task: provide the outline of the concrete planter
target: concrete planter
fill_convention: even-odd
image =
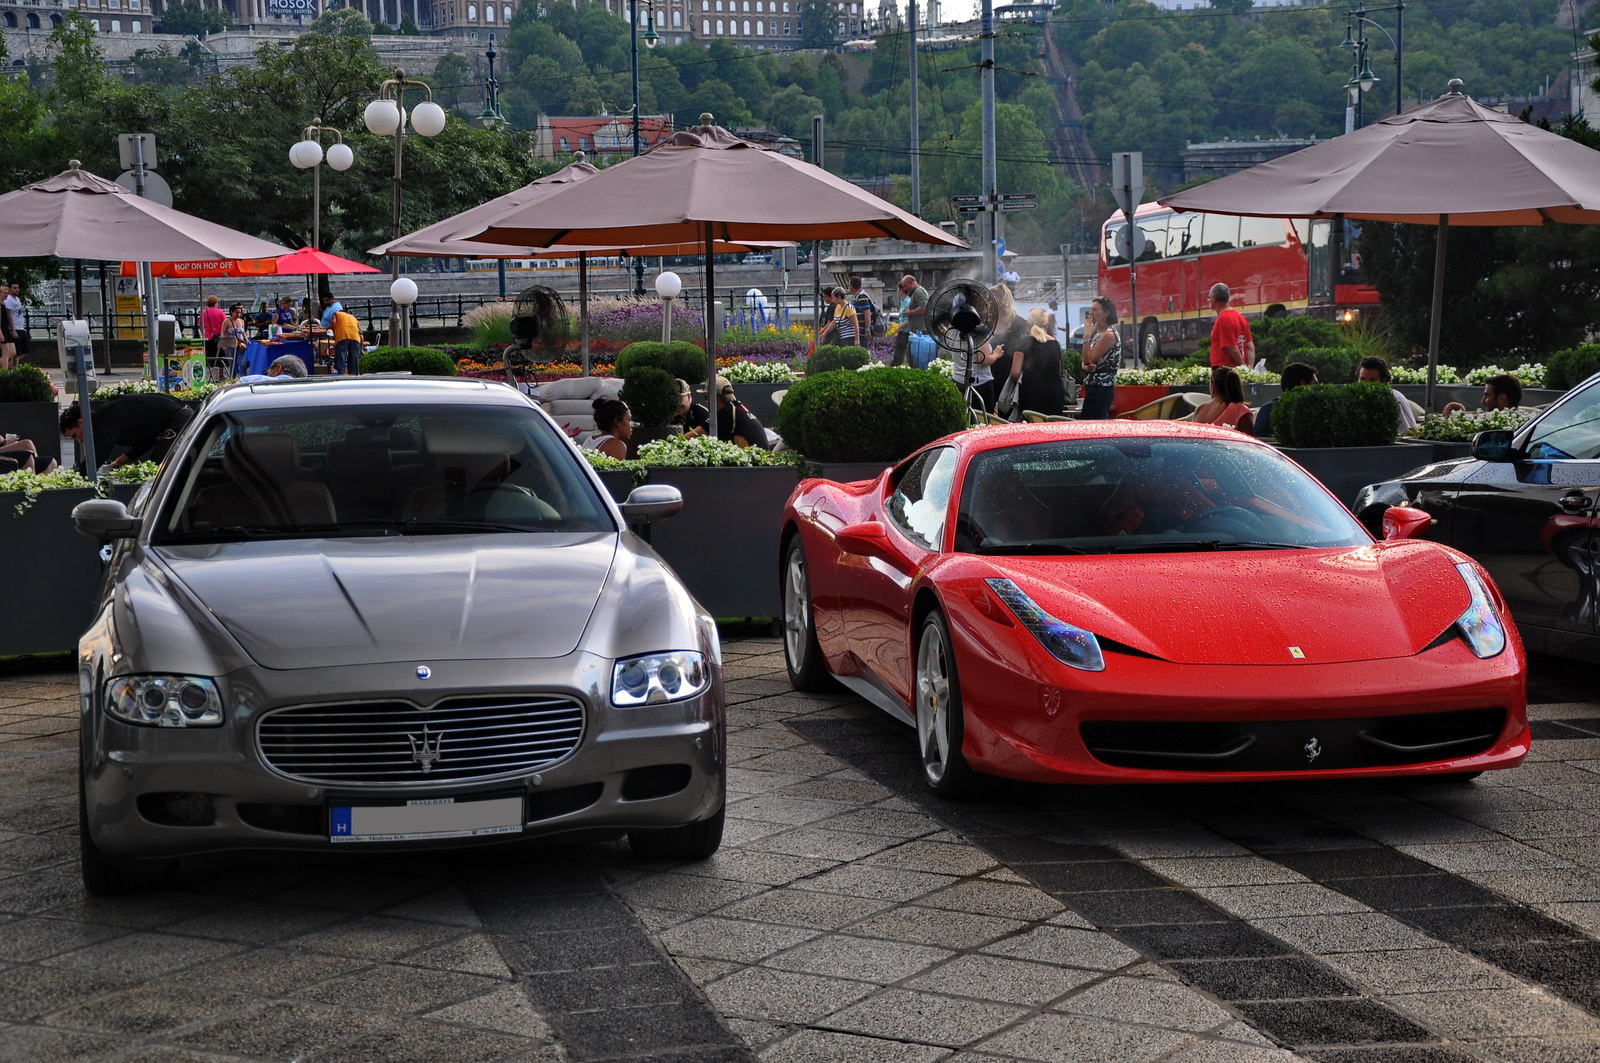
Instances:
[[[0,556],[12,559],[6,579],[7,618],[0,628],[0,656],[77,650],[78,640],[96,612],[105,571],[99,555],[102,545],[75,532],[69,516],[76,504],[98,496],[93,489],[45,490],[22,515],[14,510],[25,501],[21,492],[0,493]],[[132,486],[113,487],[112,496],[127,502],[138,489]]]
[[[599,477],[610,493],[613,499],[620,503],[626,499],[636,485],[631,470],[597,470]]]
[[[1361,447],[1304,448],[1278,447],[1283,454],[1293,460],[1325,486],[1346,506],[1350,506],[1361,489],[1368,485],[1397,478],[1433,460],[1432,443],[1397,443],[1389,446]]]
[[[1432,451],[1432,462],[1440,462],[1471,456],[1471,442],[1448,442],[1424,440],[1419,440],[1419,442],[1430,446]]]
[[[682,493],[685,507],[677,517],[651,525],[651,546],[673,568],[703,606],[717,617],[772,616],[780,614],[778,545],[784,507],[798,480],[793,466],[743,468],[651,467],[648,483],[676,485]]]
[[[872,462],[826,463],[810,462],[806,476],[844,483],[875,479],[883,470],[892,466],[894,462]]]
[[[38,467],[40,472],[53,459],[59,462],[61,457],[61,438],[59,424],[60,407],[54,402],[0,403],[0,436],[11,432],[34,443],[38,453]]]

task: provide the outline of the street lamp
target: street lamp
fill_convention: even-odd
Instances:
[[[394,78],[383,81],[379,98],[368,104],[364,111],[364,120],[370,132],[377,136],[394,136],[394,156],[392,204],[393,238],[397,240],[403,235],[401,215],[402,195],[402,146],[407,117],[403,102],[404,91],[408,88],[422,88],[427,94],[426,101],[416,106],[411,116],[411,125],[415,132],[426,137],[436,136],[444,130],[447,120],[444,110],[432,101],[431,88],[424,82],[406,78],[403,69],[396,69]],[[389,335],[394,337],[408,330],[405,314],[399,310],[397,302],[391,312]],[[400,277],[399,256],[391,256],[391,275],[397,282]]]
[[[682,290],[682,279],[674,272],[666,271],[659,274],[655,281],[656,293],[663,300],[664,312],[662,343],[671,342],[672,312],[672,303]]]
[[[494,46],[496,35],[491,32],[488,36],[488,47],[485,53],[488,65],[488,74],[485,84],[485,100],[484,109],[480,117],[480,124],[485,128],[493,128],[507,124],[498,107],[498,92],[499,84],[495,76],[495,62],[497,55]]]
[[[408,277],[398,277],[392,281],[390,289],[391,300],[398,308],[401,325],[396,346],[410,347],[409,329],[410,325],[409,308],[416,302],[419,292],[416,283]]]
[[[629,0],[630,22],[630,53],[632,96],[632,155],[640,155],[640,140],[638,43],[640,39],[638,32],[638,7],[641,0]],[[647,47],[653,49],[660,39],[654,28],[653,15],[653,0],[643,0],[647,12],[648,26],[643,38]]]
[[[1367,53],[1366,27],[1370,25],[1382,32],[1395,50],[1396,96],[1395,115],[1403,112],[1403,14],[1406,7],[1404,0],[1397,0],[1393,5],[1374,9],[1372,11],[1394,11],[1396,15],[1396,28],[1393,36],[1379,23],[1368,17],[1369,11],[1362,2],[1356,9],[1347,12],[1346,38],[1339,46],[1354,49],[1352,76],[1346,85],[1354,112],[1353,128],[1360,128],[1363,118],[1362,95],[1371,89],[1380,79],[1373,73]],[[1352,22],[1357,36],[1352,38]]]
[[[351,148],[342,142],[342,133],[336,128],[316,123],[304,129],[303,139],[292,146],[289,152],[289,159],[296,168],[313,170],[313,231],[312,247],[320,250],[320,165],[325,158],[321,142],[324,132],[331,132],[336,138],[336,143],[326,150],[326,160],[328,165],[337,171],[346,171],[353,165],[354,157]]]

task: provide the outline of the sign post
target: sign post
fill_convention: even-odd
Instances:
[[[1112,154],[1112,191],[1118,206],[1124,213],[1127,223],[1130,275],[1130,312],[1136,365],[1144,364],[1144,352],[1137,311],[1136,261],[1143,250],[1144,241],[1134,222],[1134,215],[1143,195],[1142,152],[1121,152]]]

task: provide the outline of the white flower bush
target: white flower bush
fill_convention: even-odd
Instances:
[[[719,374],[732,383],[785,383],[797,381],[800,377],[789,364],[779,361],[757,362],[745,358],[728,364],[719,368]]]
[[[1478,432],[1497,430],[1517,430],[1540,411],[1526,408],[1504,410],[1455,412],[1449,415],[1429,414],[1413,429],[1403,434],[1408,438],[1444,442],[1470,442]]]
[[[1391,384],[1423,385],[1427,383],[1427,367],[1393,366],[1391,370]],[[1438,365],[1435,382],[1442,385],[1460,383],[1458,372],[1454,367],[1446,365]]]
[[[1524,363],[1513,369],[1503,369],[1498,366],[1488,366],[1476,368],[1468,372],[1465,383],[1479,385],[1487,384],[1492,377],[1503,374],[1512,375],[1523,387],[1542,387],[1545,381],[1545,368],[1543,364],[1534,364]]]
[[[720,440],[709,436],[672,436],[640,446],[637,459],[645,465],[671,467],[743,467],[787,465],[794,462],[784,455],[777,455],[757,447],[742,448],[732,442]]]

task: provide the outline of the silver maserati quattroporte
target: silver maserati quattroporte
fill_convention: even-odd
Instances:
[[[495,383],[389,378],[288,381],[232,387],[214,396],[183,432],[158,474],[127,507],[114,499],[85,502],[73,514],[77,529],[114,545],[102,607],[80,643],[83,876],[91,892],[126,891],[180,856],[230,849],[397,849],[471,844],[590,829],[624,832],[640,856],[687,858],[709,855],[720,843],[725,792],[724,715],[719,639],[712,619],[628,525],[674,515],[683,503],[674,487],[640,486],[619,506],[564,434],[528,398]]]

